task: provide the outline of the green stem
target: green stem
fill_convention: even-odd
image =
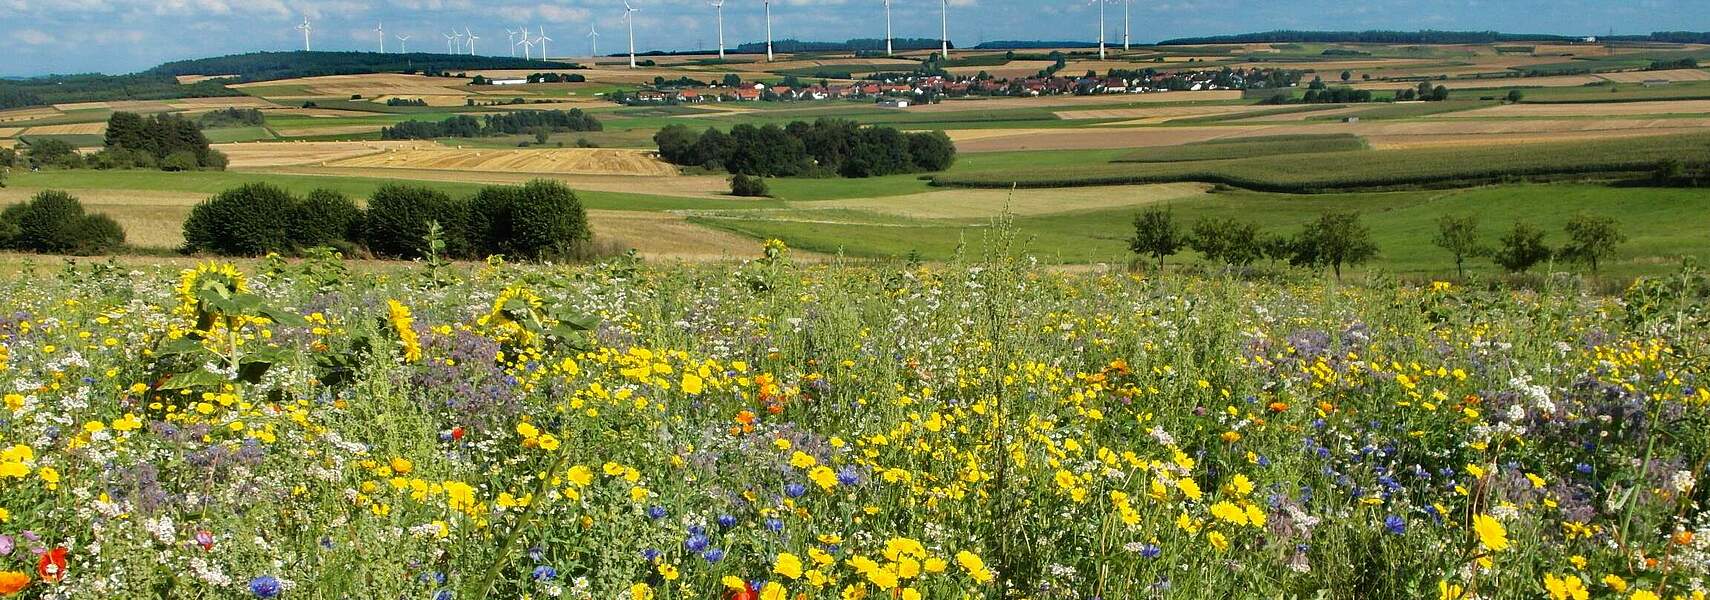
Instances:
[[[479,598],[488,598],[499,574],[508,563],[512,551],[535,514],[538,506],[546,500],[547,490],[568,458],[569,453],[566,448],[562,448],[544,477],[540,480],[523,513],[512,530],[506,537],[500,548],[499,553],[485,574],[479,587]]]

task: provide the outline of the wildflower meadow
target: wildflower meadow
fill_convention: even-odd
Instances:
[[[101,263],[33,268],[0,283],[0,594],[18,598],[745,599],[1499,598],[1705,600],[1710,557],[1706,460],[1710,458],[1710,282],[1691,268],[1608,294],[1559,277],[1535,289],[1292,276],[1269,279],[1047,270],[1007,256],[925,265],[793,261],[781,243],[740,264],[656,265],[623,258],[589,266],[423,264],[360,269],[331,254],[170,270]]]

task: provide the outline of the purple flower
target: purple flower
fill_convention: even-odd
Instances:
[[[657,520],[665,518],[668,514],[665,508],[661,506],[652,506],[647,509],[646,513],[649,518]]]
[[[840,484],[846,486],[852,486],[857,485],[860,481],[859,472],[852,466],[845,466],[837,472],[837,479]]]
[[[1407,527],[1405,520],[1399,516],[1391,514],[1387,516],[1384,521],[1384,525],[1386,532],[1392,535],[1401,535],[1405,534]]]
[[[0,535],[0,556],[9,556],[15,548],[15,541],[10,535]]]
[[[1145,558],[1152,559],[1156,558],[1161,555],[1161,549],[1159,546],[1151,544],[1145,544],[1140,551],[1140,555]]]
[[[783,522],[781,520],[774,518],[767,518],[764,525],[770,530],[774,532],[781,532],[784,526]]]
[[[704,535],[696,534],[689,537],[682,543],[686,551],[696,553],[703,551],[708,547],[710,540]]]
[[[792,483],[785,486],[785,494],[791,498],[798,498],[804,495],[807,490],[805,486],[799,483]]]
[[[711,548],[702,553],[702,557],[707,563],[712,564],[717,563],[725,557],[726,553],[724,550],[717,548]]]
[[[264,575],[252,579],[249,583],[249,588],[252,594],[259,598],[267,599],[279,596],[282,590],[281,582],[276,577]]]
[[[547,581],[555,579],[559,573],[552,567],[547,565],[540,565],[533,569],[531,576],[535,581]]]
[[[717,524],[722,528],[729,528],[734,526],[737,522],[737,518],[730,515],[719,515],[716,520]]]

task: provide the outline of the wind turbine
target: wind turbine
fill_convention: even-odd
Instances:
[[[1130,16],[1132,0],[1123,0],[1124,6],[1124,30],[1123,43],[1124,51],[1128,52],[1131,48],[1130,44],[1131,24]]]
[[[891,11],[891,0],[884,0],[886,32],[885,40],[886,44],[886,52],[888,56],[894,56],[892,28]]]
[[[465,31],[469,46],[469,55],[473,56],[476,54],[475,47],[475,42],[480,39],[477,35],[472,33],[472,32],[467,26]]]
[[[396,36],[399,41],[399,50],[400,54],[407,54],[407,41],[412,37],[407,34],[398,34]]]
[[[299,25],[295,28],[302,31],[304,36],[304,51],[306,52],[311,51],[310,39],[312,28],[311,23],[305,15],[303,23]]]
[[[529,38],[530,33],[525,27],[520,30],[520,40],[517,45],[520,45],[524,47],[525,54],[524,55],[525,59],[532,59],[532,49],[534,42]]]
[[[630,5],[628,1],[626,0],[625,5],[626,10],[624,18],[628,26],[629,40],[629,48],[630,68],[634,70],[638,66],[636,60],[633,14],[639,10]]]
[[[941,0],[941,58],[948,60],[948,37],[947,24],[948,0]]]
[[[447,54],[457,54],[456,48],[458,45],[456,41],[457,39],[461,38],[461,34],[442,34],[447,38],[448,48]]]
[[[774,60],[772,26],[772,20],[770,8],[771,0],[764,0],[765,9],[766,31],[767,61],[770,62]]]
[[[541,60],[548,60],[549,58],[547,43],[554,40],[546,35],[543,25],[540,28],[540,34],[537,40],[540,43],[542,51],[542,56]]]
[[[725,41],[723,27],[722,7],[724,6],[725,0],[715,0],[709,4],[716,9],[717,13],[718,43],[718,53],[720,60],[724,60],[726,55]]]
[[[514,58],[515,57],[516,37],[518,32],[510,29],[506,29],[507,37],[507,43],[510,48],[510,56]]]
[[[1099,49],[1099,59],[1102,61],[1106,60],[1106,42],[1105,19],[1105,6],[1106,0],[1092,0],[1092,3],[1098,4],[1099,8],[1099,31],[1098,35]]]
[[[385,37],[383,23],[382,21],[377,27],[375,31],[378,34],[380,54],[385,54]]]
[[[597,59],[598,56],[597,45],[599,34],[595,25],[590,24],[590,31],[588,36],[591,40],[591,50],[590,59]]]

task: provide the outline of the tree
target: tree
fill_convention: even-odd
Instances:
[[[1164,258],[1177,254],[1187,241],[1178,225],[1174,222],[1173,214],[1166,210],[1154,207],[1141,212],[1134,220],[1135,235],[1130,241],[1130,247],[1133,252],[1155,259],[1160,270],[1164,267]]]
[[[1352,72],[1345,70],[1340,74],[1341,81],[1346,82],[1350,81],[1352,78]]]
[[[942,130],[907,134],[909,145],[909,154],[913,163],[914,170],[928,172],[946,171],[954,162],[957,153],[954,144]]]
[[[224,191],[193,207],[183,226],[186,250],[209,252],[224,255],[257,256],[271,252],[288,250],[290,246],[290,224],[293,206],[299,201],[284,189],[265,183],[253,183]]]
[[[742,174],[736,174],[730,181],[732,195],[742,197],[764,197],[769,195],[769,188],[763,179]]]
[[[1246,267],[1263,255],[1259,230],[1256,224],[1240,222],[1234,219],[1203,219],[1195,223],[1192,236],[1188,239],[1188,245],[1203,255],[1207,260],[1221,262],[1229,266]]]
[[[1600,261],[1612,255],[1617,247],[1627,241],[1627,237],[1618,228],[1615,219],[1610,217],[1594,216],[1582,213],[1575,216],[1566,224],[1565,230],[1571,240],[1562,250],[1562,255],[1568,259],[1588,262],[1594,274],[1598,271]]]
[[[1514,104],[1520,103],[1524,98],[1524,94],[1521,90],[1515,89],[1509,91],[1505,98],[1508,103]]]
[[[1516,222],[1512,230],[1500,239],[1500,248],[1491,256],[1494,262],[1511,273],[1524,273],[1536,265],[1549,259],[1554,252],[1543,242],[1544,234],[1542,230],[1523,222]]]
[[[1445,215],[1438,220],[1439,232],[1434,241],[1435,245],[1453,254],[1458,276],[1465,278],[1464,263],[1467,258],[1477,257],[1486,255],[1491,251],[1478,242],[1478,218],[1472,215],[1460,216]]]
[[[1323,265],[1330,266],[1338,281],[1342,278],[1343,265],[1353,266],[1366,262],[1377,255],[1378,249],[1371,239],[1370,230],[1361,223],[1358,213],[1350,212],[1324,213],[1315,221],[1306,225],[1296,240],[1296,253],[1293,263],[1305,265]]]

